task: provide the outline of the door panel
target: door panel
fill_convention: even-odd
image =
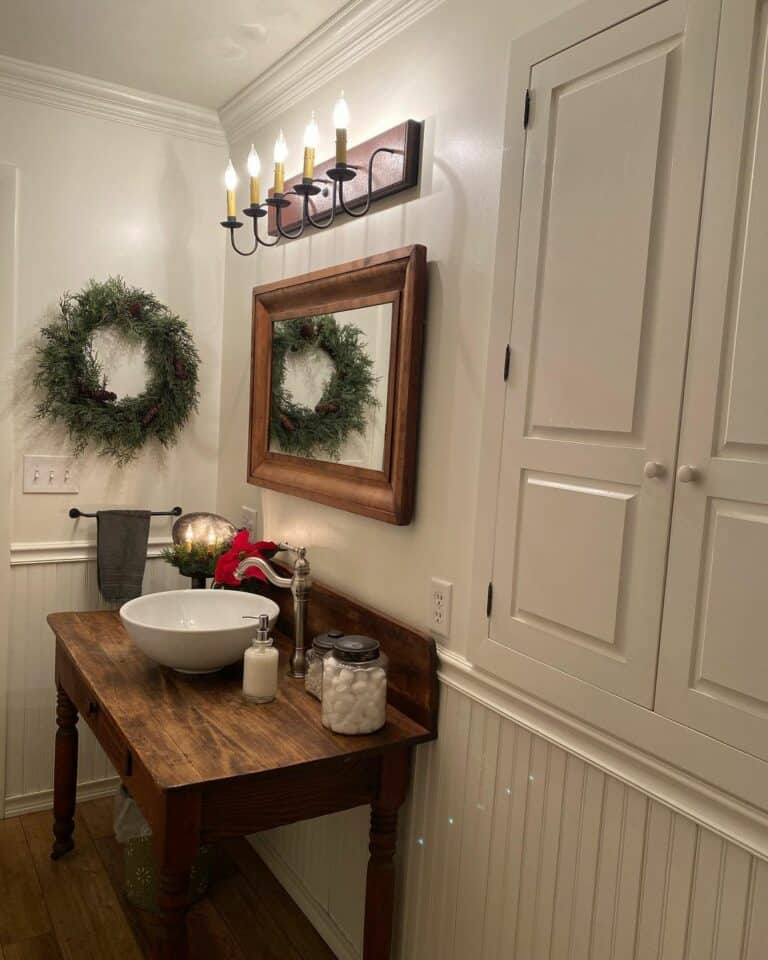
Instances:
[[[494,600],[490,626],[490,640],[644,705],[652,704],[672,488],[671,474],[677,437],[717,24],[713,2],[698,0],[693,30],[685,4],[664,3],[535,65],[531,71],[532,123],[527,134],[519,246],[510,341],[512,360],[506,403],[493,567]],[[646,478],[643,467],[649,460],[663,465],[659,476]]]
[[[726,0],[723,12],[702,223],[701,245],[679,461],[696,469],[694,482],[678,483],[675,499],[656,711],[768,760],[768,375],[768,141],[766,47],[768,40],[768,0]]]
[[[533,390],[529,430],[596,431],[633,434],[649,245],[654,199],[667,52],[664,45],[554,88],[551,103],[550,190],[536,332],[539,338],[532,372]],[[594,282],[602,274],[609,282]],[[604,356],[611,356],[611,365],[604,364]]]
[[[560,637],[561,657],[568,658],[570,643],[613,646],[617,656],[622,654],[623,638],[618,623],[622,595],[621,582],[625,557],[633,535],[633,507],[637,493],[631,489],[548,475],[526,475],[521,493],[521,518],[516,582],[513,597],[513,614],[518,621],[547,628],[555,641]],[[557,528],[557,538],[551,535],[553,526]]]

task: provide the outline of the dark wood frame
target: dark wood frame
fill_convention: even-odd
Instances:
[[[410,522],[413,510],[420,401],[423,336],[427,287],[426,247],[415,245],[254,288],[248,482],[402,526]],[[392,336],[383,470],[372,470],[269,451],[272,325],[275,321],[389,302],[393,305]]]
[[[385,146],[400,152],[378,154],[374,160],[371,198],[373,202],[417,186],[419,175],[422,123],[412,120],[408,120],[348,150],[347,164],[359,167],[357,178],[344,184],[344,197],[347,208],[356,209],[366,202],[368,187],[368,162],[374,151]],[[286,181],[284,199],[290,204],[281,212],[281,224],[284,230],[293,231],[301,222],[303,215],[303,199],[291,191],[302,182],[303,174],[299,173]],[[312,198],[310,212],[316,220],[321,221],[330,213],[333,195],[330,191],[327,196],[320,194]],[[315,165],[315,178],[328,180],[327,171],[336,165],[335,155]],[[269,235],[278,236],[274,208],[270,206],[268,217]],[[340,203],[337,199],[336,214],[343,213]],[[275,190],[269,189],[268,195],[273,198]]]

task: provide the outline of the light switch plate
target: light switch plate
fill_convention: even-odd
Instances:
[[[79,492],[79,473],[74,457],[55,456],[25,455],[23,459],[23,492],[37,494],[74,494]]]

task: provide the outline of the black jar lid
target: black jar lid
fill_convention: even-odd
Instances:
[[[343,631],[336,629],[331,629],[325,633],[317,635],[313,639],[312,644],[313,648],[323,652],[327,652],[333,649],[335,642],[344,636]]]
[[[379,656],[380,645],[378,641],[369,637],[352,635],[341,637],[334,642],[333,649],[334,655],[338,660],[346,662],[364,662],[374,660]]]

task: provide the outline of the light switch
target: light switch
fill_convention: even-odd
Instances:
[[[79,475],[76,465],[75,458],[64,456],[49,456],[25,455],[23,459],[23,493],[59,494],[79,492]]]

